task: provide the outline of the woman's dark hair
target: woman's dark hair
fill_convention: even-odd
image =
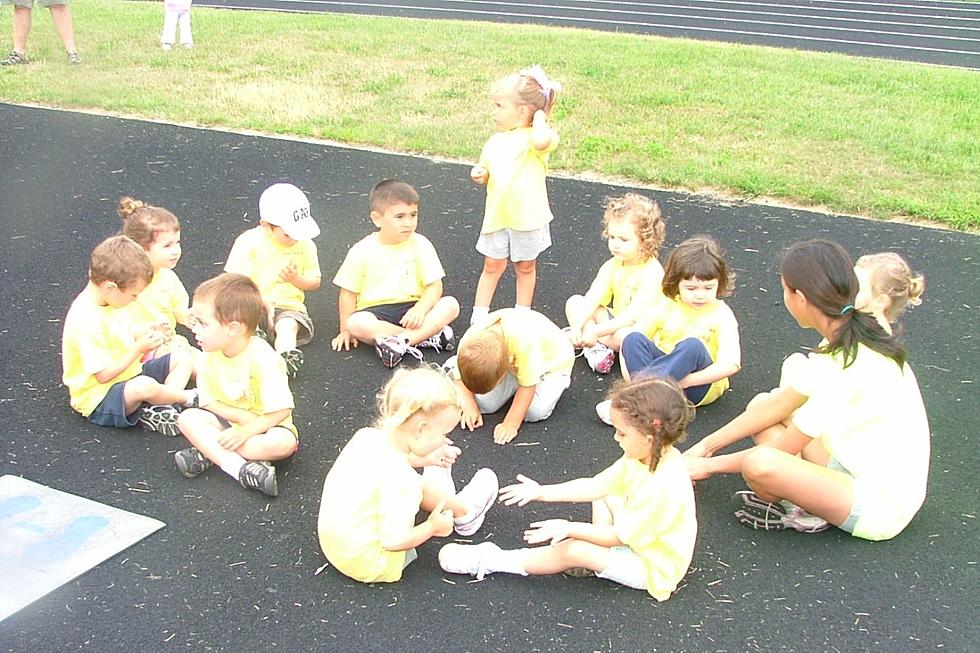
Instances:
[[[819,352],[824,353],[842,352],[845,369],[856,359],[859,343],[867,347],[893,360],[902,368],[906,359],[906,349],[899,339],[900,332],[891,335],[884,331],[873,315],[854,309],[854,303],[858,290],[858,280],[853,270],[853,262],[844,248],[836,242],[825,240],[810,240],[797,243],[789,247],[782,260],[780,270],[783,281],[790,290],[801,292],[810,304],[829,317],[842,320],[841,325]]]

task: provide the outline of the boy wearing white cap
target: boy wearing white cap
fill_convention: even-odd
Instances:
[[[314,334],[314,327],[304,304],[305,292],[320,289],[321,277],[316,247],[312,240],[321,232],[311,214],[309,200],[299,188],[289,183],[277,183],[266,189],[259,199],[260,224],[240,235],[235,241],[224,268],[225,272],[238,273],[247,276],[258,286],[268,311],[268,324],[274,337],[274,348],[285,359],[290,376],[295,376],[303,361],[303,356],[298,347],[310,342]]]

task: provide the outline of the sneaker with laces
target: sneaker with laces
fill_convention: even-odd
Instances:
[[[608,425],[612,426],[611,415],[611,400],[605,400],[598,403],[595,408],[597,415],[602,422]]]
[[[486,558],[490,555],[501,551],[500,547],[492,542],[485,542],[475,545],[466,545],[455,543],[447,544],[440,549],[438,557],[441,568],[448,573],[472,575],[478,580],[482,580],[488,572],[486,565]]]
[[[29,61],[26,56],[15,51],[11,51],[8,56],[0,61],[0,65],[4,66],[17,65],[25,65],[29,63]]]
[[[75,51],[68,51],[67,56],[69,65],[78,65],[82,63],[82,60],[79,54]]]
[[[793,530],[803,533],[818,533],[829,529],[829,522],[819,517],[808,513],[800,507],[787,501],[772,503],[763,500],[750,490],[736,492],[732,499],[739,509],[734,513],[740,522],[757,530]]]
[[[295,349],[291,349],[280,353],[286,363],[288,376],[295,378],[299,370],[302,366],[304,362],[304,357],[302,351]]]
[[[484,468],[477,471],[469,483],[461,489],[457,496],[464,504],[470,506],[470,511],[465,515],[453,521],[456,533],[462,536],[469,536],[477,532],[484,522],[487,513],[496,500],[499,490],[499,483],[496,474],[490,469]]]
[[[422,362],[424,356],[417,348],[410,345],[404,336],[393,335],[383,337],[375,338],[375,349],[381,361],[385,367],[391,369],[398,365],[406,354],[410,354]]]
[[[615,363],[616,355],[613,349],[598,341],[596,344],[583,350],[583,354],[587,361],[591,369],[600,374],[608,374],[612,369]]]
[[[145,430],[157,432],[167,436],[174,437],[180,434],[177,425],[177,421],[180,411],[173,405],[165,404],[167,405],[144,405],[138,409],[138,425]]]
[[[429,348],[433,349],[437,352],[444,351],[452,351],[455,347],[455,342],[454,333],[451,327],[447,325],[438,333],[418,343],[417,348]]]
[[[275,467],[269,463],[262,461],[248,461],[239,469],[238,479],[242,487],[249,489],[255,489],[270,497],[278,496],[278,492]]]
[[[188,478],[196,477],[211,467],[213,463],[202,455],[194,446],[176,451],[175,458],[176,465],[181,473]]]

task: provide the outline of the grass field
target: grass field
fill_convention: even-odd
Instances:
[[[972,71],[833,55],[557,28],[327,15],[294,15],[194,8],[195,49],[161,52],[157,40],[162,21],[161,3],[78,0],[72,7],[83,66],[69,68],[46,11],[36,11],[29,52],[34,64],[0,69],[0,99],[331,140],[473,161],[492,129],[487,88],[495,78],[538,62],[566,87],[553,118],[563,140],[552,160],[553,168],[568,173],[589,173],[658,186],[715,191],[877,217],[929,220],[972,231],[980,228],[980,76]],[[0,11],[0,40],[9,45],[11,11]]]

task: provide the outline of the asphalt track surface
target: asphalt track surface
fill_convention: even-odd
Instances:
[[[329,283],[348,246],[370,230],[365,197],[376,180],[396,175],[421,191],[421,231],[433,240],[447,270],[446,292],[470,304],[481,262],[473,247],[482,215],[483,191],[468,180],[468,165],[285,140],[0,104],[0,305],[7,306],[0,331],[0,421],[5,442],[0,471],[163,520],[168,526],[0,623],[0,651],[120,650],[595,651],[976,651],[978,632],[977,434],[980,430],[977,395],[980,236],[749,204],[727,204],[677,193],[653,192],[667,209],[668,248],[694,233],[709,232],[722,242],[739,277],[731,304],[741,324],[745,365],[727,396],[699,412],[690,433],[692,443],[735,415],[754,393],[774,386],[782,357],[818,342],[815,333],[800,331],[781,305],[776,259],[783,246],[802,238],[829,237],[848,244],[854,254],[897,249],[929,278],[924,304],[907,315],[908,344],[934,433],[928,500],[907,530],[891,542],[867,543],[835,530],[817,535],[756,532],[735,522],[728,497],[743,486],[739,478],[721,477],[697,484],[699,537],[693,564],[680,590],[666,603],[602,580],[494,575],[478,583],[440,572],[436,558],[440,541],[427,542],[398,585],[361,585],[324,566],[314,530],[324,473],[352,432],[372,420],[374,395],[389,375],[370,348],[335,354],[328,345],[337,328],[336,293]],[[60,332],[66,309],[83,286],[92,246],[119,228],[114,205],[124,193],[170,208],[182,219],[184,254],[177,271],[189,289],[218,272],[236,234],[255,223],[257,198],[266,185],[286,179],[307,190],[324,233],[317,240],[325,285],[307,298],[318,331],[294,389],[302,449],[279,467],[281,496],[271,500],[240,487],[218,470],[189,481],[176,472],[171,454],[184,442],[141,431],[97,428],[71,412],[60,379]],[[620,455],[609,429],[594,419],[593,406],[610,383],[579,360],[571,387],[550,420],[523,428],[516,446],[492,445],[491,426],[454,436],[464,450],[455,474],[465,481],[480,466],[491,466],[506,483],[520,472],[545,482],[598,472]],[[565,297],[584,290],[607,253],[600,238],[601,203],[625,188],[552,177],[554,246],[541,258],[536,308],[558,320]],[[528,522],[547,517],[587,518],[586,506],[533,504],[525,508],[495,507],[478,537],[514,547]],[[513,278],[508,274],[497,296],[501,306],[513,295]]]
[[[980,4],[961,1],[921,0],[874,1],[870,0],[662,0],[655,2],[592,0],[541,0],[534,2],[471,0],[392,0],[377,2],[350,2],[323,0],[197,0],[196,5],[303,12],[323,12],[427,18],[541,24],[800,49],[973,68],[980,68]]]

